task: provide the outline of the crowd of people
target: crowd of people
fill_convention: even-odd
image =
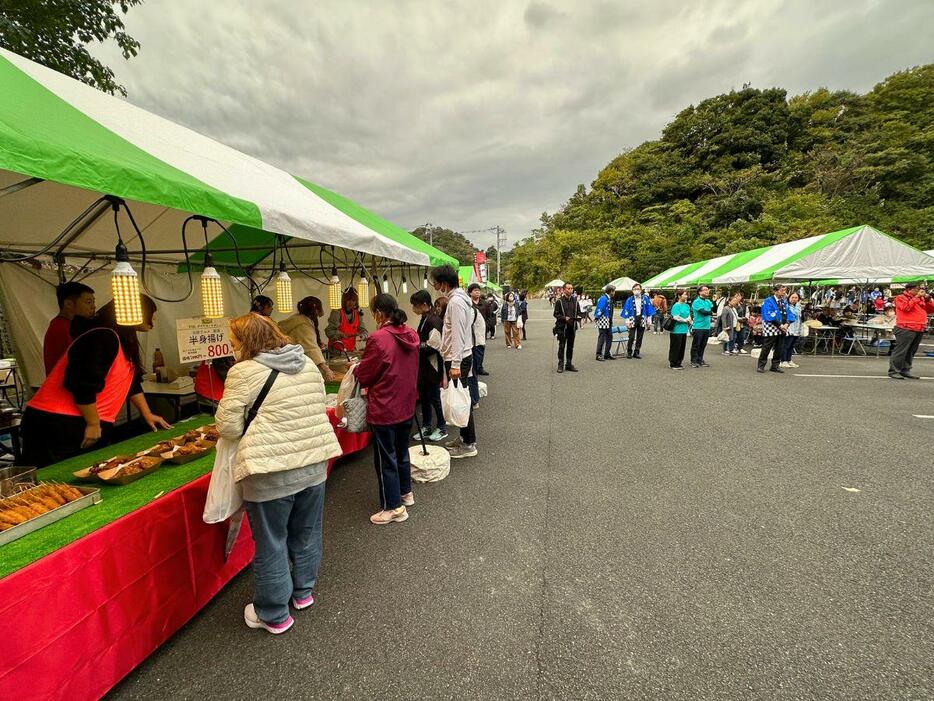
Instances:
[[[819,287],[806,296],[804,288],[790,289],[787,284],[775,284],[763,300],[747,300],[742,291],[720,292],[702,284],[692,299],[687,289],[676,289],[670,302],[663,292],[645,293],[638,282],[620,306],[615,286],[606,285],[593,307],[593,321],[597,331],[596,361],[616,360],[613,350],[614,334],[625,331],[626,359],[640,359],[644,333],[669,333],[668,367],[680,371],[689,348],[690,368],[710,368],[705,356],[710,343],[719,343],[722,356],[757,355],[756,371],[782,373],[784,369],[800,367],[794,357],[800,354],[802,341],[812,329],[839,329],[829,341],[840,346],[853,341],[851,325],[862,319],[876,335],[870,343],[887,343],[892,358],[889,376],[895,379],[911,378],[911,364],[934,307],[925,287],[919,283],[905,283],[903,293],[893,297],[891,289],[863,290]],[[568,282],[551,299],[555,321],[553,331],[558,346],[557,369],[558,373],[578,371],[572,361],[577,330],[585,324],[580,291]],[[614,316],[618,307],[620,326],[614,326]]]

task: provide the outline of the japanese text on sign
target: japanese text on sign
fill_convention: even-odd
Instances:
[[[233,355],[233,349],[229,339],[229,318],[213,319],[188,318],[176,320],[176,324],[179,359],[181,364],[203,361]]]

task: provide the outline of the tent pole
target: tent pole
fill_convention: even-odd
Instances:
[[[111,204],[107,201],[101,201],[82,223],[75,222],[66,229],[67,235],[55,253],[60,255],[64,253],[65,249],[82,235],[104,215],[111,210]]]
[[[32,177],[10,185],[1,189],[0,190],[0,197],[2,197],[13,194],[19,191],[39,183],[44,182],[44,180],[40,178]]]

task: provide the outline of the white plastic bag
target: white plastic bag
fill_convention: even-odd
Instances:
[[[217,443],[214,466],[212,471],[202,520],[206,523],[217,523],[222,522],[229,518],[241,508],[243,502],[241,489],[235,479],[235,465],[239,441],[234,441],[221,437]]]
[[[521,315],[521,314],[517,316],[516,325],[517,328],[520,329],[524,328],[524,321]]]
[[[479,381],[478,384],[478,393],[480,398],[484,398],[488,396],[488,387],[486,383]]]
[[[459,379],[450,379],[447,384],[441,391],[441,395],[443,414],[446,422],[460,428],[466,427],[469,421],[471,406],[471,399],[469,390],[465,383]]]

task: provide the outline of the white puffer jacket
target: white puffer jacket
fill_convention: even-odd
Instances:
[[[223,396],[218,405],[215,417],[217,429],[222,437],[239,441],[234,478],[239,481],[249,475],[279,472],[303,467],[339,456],[342,452],[326,413],[324,381],[318,369],[305,356],[301,345],[289,345],[274,353],[264,353],[258,356],[263,362],[248,360],[236,363],[228,372]],[[246,434],[240,439],[246,414],[269,376],[271,366],[281,370]]]

